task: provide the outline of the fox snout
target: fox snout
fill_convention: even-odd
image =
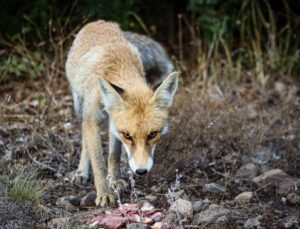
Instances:
[[[127,152],[129,161],[129,165],[131,169],[136,175],[143,176],[147,174],[151,169],[153,165],[152,151],[151,153],[147,152],[147,150],[140,152],[138,151],[132,152],[127,148],[129,147],[125,147],[125,148]]]
[[[153,165],[153,161],[152,157],[148,156],[149,157],[138,159],[140,158],[132,157],[129,160],[129,164],[131,169],[136,175],[143,176],[147,174],[151,169]]]

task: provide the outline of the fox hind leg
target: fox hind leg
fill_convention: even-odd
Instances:
[[[82,136],[82,146],[80,158],[80,161],[74,177],[73,180],[74,182],[79,183],[85,185],[87,184],[89,179],[90,163],[90,159],[89,155],[87,151],[87,147],[86,145],[84,136]]]

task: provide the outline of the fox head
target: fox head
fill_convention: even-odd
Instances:
[[[167,132],[167,121],[169,110],[172,104],[173,98],[178,86],[178,72],[173,72],[154,90],[144,86],[133,86],[129,89],[123,89],[109,83],[103,79],[100,79],[100,89],[104,102],[105,108],[109,115],[110,121],[110,132],[122,142],[127,153],[129,161],[129,164],[133,172],[139,175],[144,175],[152,169],[155,147],[161,136]]]

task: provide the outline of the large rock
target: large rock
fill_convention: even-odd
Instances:
[[[173,203],[169,209],[169,212],[177,213],[182,217],[189,219],[192,218],[193,214],[193,207],[191,202],[183,199],[178,199]]]
[[[244,179],[246,180],[254,178],[258,173],[258,169],[256,165],[252,163],[247,163],[249,164],[246,164],[240,167],[236,173],[236,178],[240,179]]]
[[[280,169],[274,169],[267,171],[256,177],[251,180],[260,188],[264,188],[267,190],[272,187],[276,187],[276,190],[277,194],[282,195],[286,195],[291,192],[295,192],[298,190],[299,192],[300,183],[300,179],[291,177],[286,173]]]
[[[192,224],[195,225],[202,225],[213,224],[224,225],[228,222],[228,218],[231,212],[230,210],[223,207],[223,206],[212,204],[205,210],[201,212],[194,215],[192,220]]]

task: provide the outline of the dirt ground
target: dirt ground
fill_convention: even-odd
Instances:
[[[150,195],[157,197],[155,205],[167,212],[171,204],[167,195],[169,188],[176,192],[184,190],[183,198],[193,203],[199,199],[228,209],[232,212],[223,226],[211,223],[194,225],[192,219],[183,221],[184,228],[238,228],[300,228],[300,201],[291,201],[287,196],[289,192],[299,196],[300,188],[296,185],[300,176],[300,84],[295,80],[276,80],[263,87],[247,78],[238,83],[231,83],[209,86],[201,86],[196,82],[181,82],[170,116],[169,132],[162,140],[156,151],[154,168],[146,178],[136,178],[136,186],[122,195],[122,203],[129,203]],[[43,214],[39,213],[31,203],[17,203],[9,197],[2,197],[0,203],[0,212],[6,212],[0,218],[0,228],[47,228],[53,218],[75,217],[79,221],[80,215],[95,210],[95,206],[85,208],[78,206],[57,206],[57,199],[70,195],[81,198],[94,189],[92,182],[85,186],[70,183],[70,173],[75,170],[79,159],[80,145],[80,130],[72,109],[72,99],[66,79],[62,77],[51,84],[42,80],[8,83],[2,86],[0,92],[0,171],[13,170],[18,164],[27,165],[31,168],[38,168],[38,177],[51,185],[43,192],[39,208],[43,207]],[[272,169],[282,169],[289,177],[295,181],[295,188],[284,193],[277,191],[281,183],[261,185],[256,183],[246,174],[244,179],[237,179],[237,171],[245,164],[255,165],[254,177]],[[235,200],[236,195],[249,190],[254,194],[250,202],[240,205]],[[107,128],[103,132],[103,146],[107,153]],[[218,183],[219,190],[207,189],[206,184]],[[245,222],[250,219],[256,219],[260,223],[248,226]],[[25,206],[31,210],[24,210]],[[75,228],[74,224],[69,228]]]

